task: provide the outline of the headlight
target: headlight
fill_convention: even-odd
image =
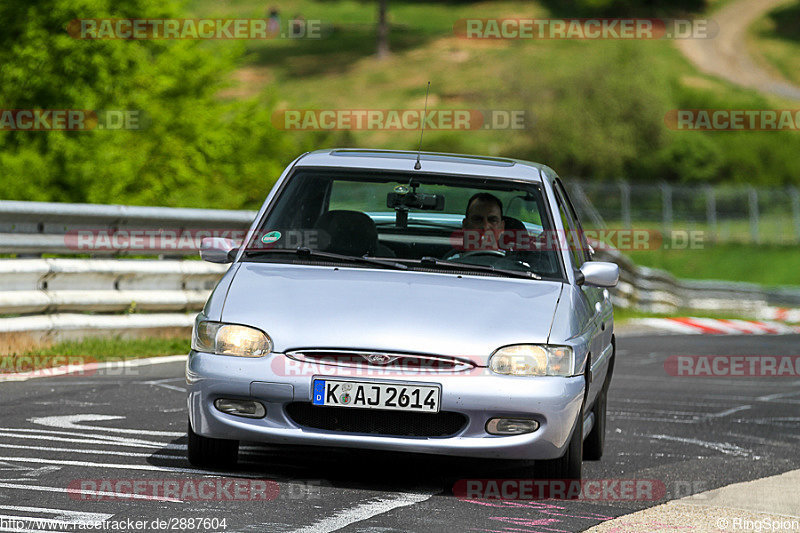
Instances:
[[[499,349],[490,358],[489,367],[492,372],[505,375],[528,376],[569,376],[574,375],[574,353],[571,347],[563,346],[533,345],[514,345]]]
[[[245,326],[206,321],[196,321],[193,330],[191,348],[196,351],[243,357],[259,357],[267,355],[272,352],[272,343],[270,338],[260,330]]]

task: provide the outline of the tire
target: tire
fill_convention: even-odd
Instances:
[[[559,479],[580,480],[582,476],[583,440],[583,410],[581,409],[578,417],[565,453],[563,456],[557,459],[537,461],[535,465],[537,477],[541,479]]]
[[[239,441],[235,440],[219,439],[206,437],[196,434],[193,430],[190,421],[188,424],[188,460],[192,465],[200,467],[232,467],[236,465],[238,458]]]
[[[594,426],[585,440],[583,450],[583,457],[585,460],[596,461],[601,459],[603,455],[606,426],[607,398],[607,386],[604,384],[592,409],[594,417]]]
[[[615,360],[615,343],[612,337],[612,354],[604,384],[593,407],[592,411],[594,415],[594,424],[592,429],[584,442],[584,460],[596,461],[602,458],[604,451],[604,445],[606,429],[607,407],[607,400],[608,390],[610,386]]]

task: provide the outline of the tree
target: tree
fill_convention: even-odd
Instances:
[[[388,56],[390,52],[389,47],[389,30],[387,18],[388,0],[378,0],[378,12],[377,35],[377,54],[380,59],[384,58]]]
[[[39,0],[35,2],[0,2],[0,16],[5,29],[0,35],[0,108],[12,109],[138,110],[141,114],[142,130],[46,131],[0,131],[0,198],[6,199],[242,208],[258,206],[286,163],[304,150],[293,137],[275,129],[270,122],[271,104],[254,101],[222,101],[216,94],[229,83],[231,71],[238,66],[244,48],[232,42],[212,43],[195,40],[84,40],[72,38],[64,28],[73,19],[104,18],[181,18],[177,3],[167,0]]]

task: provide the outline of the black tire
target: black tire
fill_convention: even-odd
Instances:
[[[604,384],[592,409],[594,417],[594,424],[592,429],[584,441],[583,454],[584,460],[596,461],[601,459],[603,455],[606,426],[607,398],[607,386]]]
[[[581,409],[578,417],[565,453],[563,456],[557,459],[538,461],[534,464],[538,479],[559,479],[580,480],[582,476],[583,440],[583,410]]]
[[[607,407],[607,396],[613,373],[615,358],[615,341],[612,337],[612,354],[603,386],[598,396],[592,409],[594,416],[594,424],[592,429],[586,438],[584,444],[584,460],[596,461],[602,458],[604,451],[604,445],[606,429]]]
[[[190,421],[188,427],[188,460],[192,465],[200,467],[232,467],[236,465],[238,458],[239,441],[235,440],[219,439],[206,437],[196,434],[193,430]]]

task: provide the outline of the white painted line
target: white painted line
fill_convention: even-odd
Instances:
[[[659,440],[666,440],[670,441],[696,445],[709,449],[715,450],[727,455],[758,458],[758,456],[753,456],[751,451],[729,443],[717,443],[699,440],[700,439],[686,438],[667,435],[645,435],[643,436]]]
[[[86,521],[66,520],[50,518],[24,516],[20,515],[12,515],[0,514],[0,524],[7,523],[12,520],[30,524],[39,527],[43,527],[47,528],[51,531],[59,531],[59,529],[72,529],[75,525],[86,523]],[[17,529],[13,531],[21,531]]]
[[[167,384],[167,382],[176,381],[181,381],[185,382],[185,378],[167,378],[163,379],[147,381],[141,382],[146,385],[152,385],[169,389],[185,393],[187,392],[187,388]]]
[[[167,459],[178,459],[183,460],[188,446],[184,444],[178,444],[170,445],[168,449],[181,450],[182,454],[164,454],[142,453],[123,451],[63,448],[38,446],[22,445],[4,444],[0,443],[0,448],[19,449],[53,452],[80,453],[103,455],[117,455],[127,457],[137,457]],[[260,449],[252,446],[239,446],[239,455],[261,455],[253,450],[259,450]],[[51,442],[52,438],[40,437]],[[88,441],[84,441],[93,444],[97,444],[96,442]],[[28,436],[19,436],[23,438],[32,438]],[[61,443],[65,439],[59,439]]]
[[[188,355],[174,355],[170,356],[163,356],[144,358],[139,358],[93,363],[89,363],[82,365],[67,365],[34,371],[28,372],[0,374],[0,382],[11,381],[26,381],[32,379],[61,376],[76,373],[84,373],[88,371],[94,372],[99,369],[105,369],[112,368],[116,370],[121,366],[126,367],[134,367],[168,363],[187,360]]]
[[[736,407],[718,413],[714,413],[705,415],[705,418],[720,418],[745,410],[751,409],[753,407],[750,405],[744,405]]]
[[[400,493],[393,497],[384,497],[340,511],[329,517],[307,526],[294,530],[290,533],[313,533],[332,532],[392,510],[396,508],[413,505],[428,500],[434,493],[424,494]]]
[[[75,495],[100,496],[131,499],[141,499],[157,501],[165,501],[179,503],[183,503],[183,501],[178,499],[152,496],[146,494],[126,493],[122,493],[102,491],[97,491],[59,487],[6,483],[0,482],[0,488],[6,488],[20,490],[30,490],[44,492],[53,492],[63,494],[71,494]]]
[[[97,421],[120,420],[125,418],[124,416],[95,414],[80,414],[76,415],[39,417],[28,419],[31,423],[52,427],[67,429],[76,429],[92,431],[99,431],[143,435],[175,437],[181,437],[187,434],[184,432],[174,432],[133,429],[82,425],[77,423],[83,421]]]
[[[78,522],[83,521],[104,521],[113,516],[113,514],[99,513],[94,513],[82,511],[33,507],[6,505],[0,505],[0,509],[23,512],[29,512],[47,514],[52,514],[69,520],[73,520]]]
[[[132,470],[184,473],[199,475],[205,475],[246,478],[253,478],[253,476],[237,472],[225,472],[205,470],[196,468],[160,467],[152,465],[132,464],[99,463],[80,461],[47,459],[27,457],[0,457],[0,461],[21,462],[26,463],[49,464],[67,466],[72,466]]]
[[[115,455],[127,457],[158,458],[156,459],[178,459],[183,460],[186,456],[177,454],[173,455],[161,454],[141,453],[126,451],[100,450],[94,449],[78,449],[22,445],[4,444],[0,443],[0,448],[33,450],[51,452],[80,453],[99,455]],[[183,444],[184,451],[188,447]]]
[[[790,392],[779,393],[775,393],[775,394],[757,397],[756,400],[761,401],[771,401],[776,399],[780,399],[787,398],[800,395],[800,391],[788,391]]]
[[[82,443],[96,445],[103,445],[140,448],[156,448],[179,449],[185,449],[186,445],[175,444],[171,443],[161,443],[153,441],[145,441],[136,439],[114,438],[97,438],[103,436],[87,435],[86,438],[69,438],[57,434],[55,435],[49,435],[29,434],[35,430],[18,429],[12,430],[4,429],[0,429],[0,437],[7,438],[18,438],[23,439],[53,441],[55,437],[61,442]],[[64,435],[75,435],[75,433],[69,432],[64,432]]]
[[[126,366],[144,366],[182,361],[186,361],[188,359],[188,355],[173,355],[169,356],[162,356],[131,359],[126,361]]]

